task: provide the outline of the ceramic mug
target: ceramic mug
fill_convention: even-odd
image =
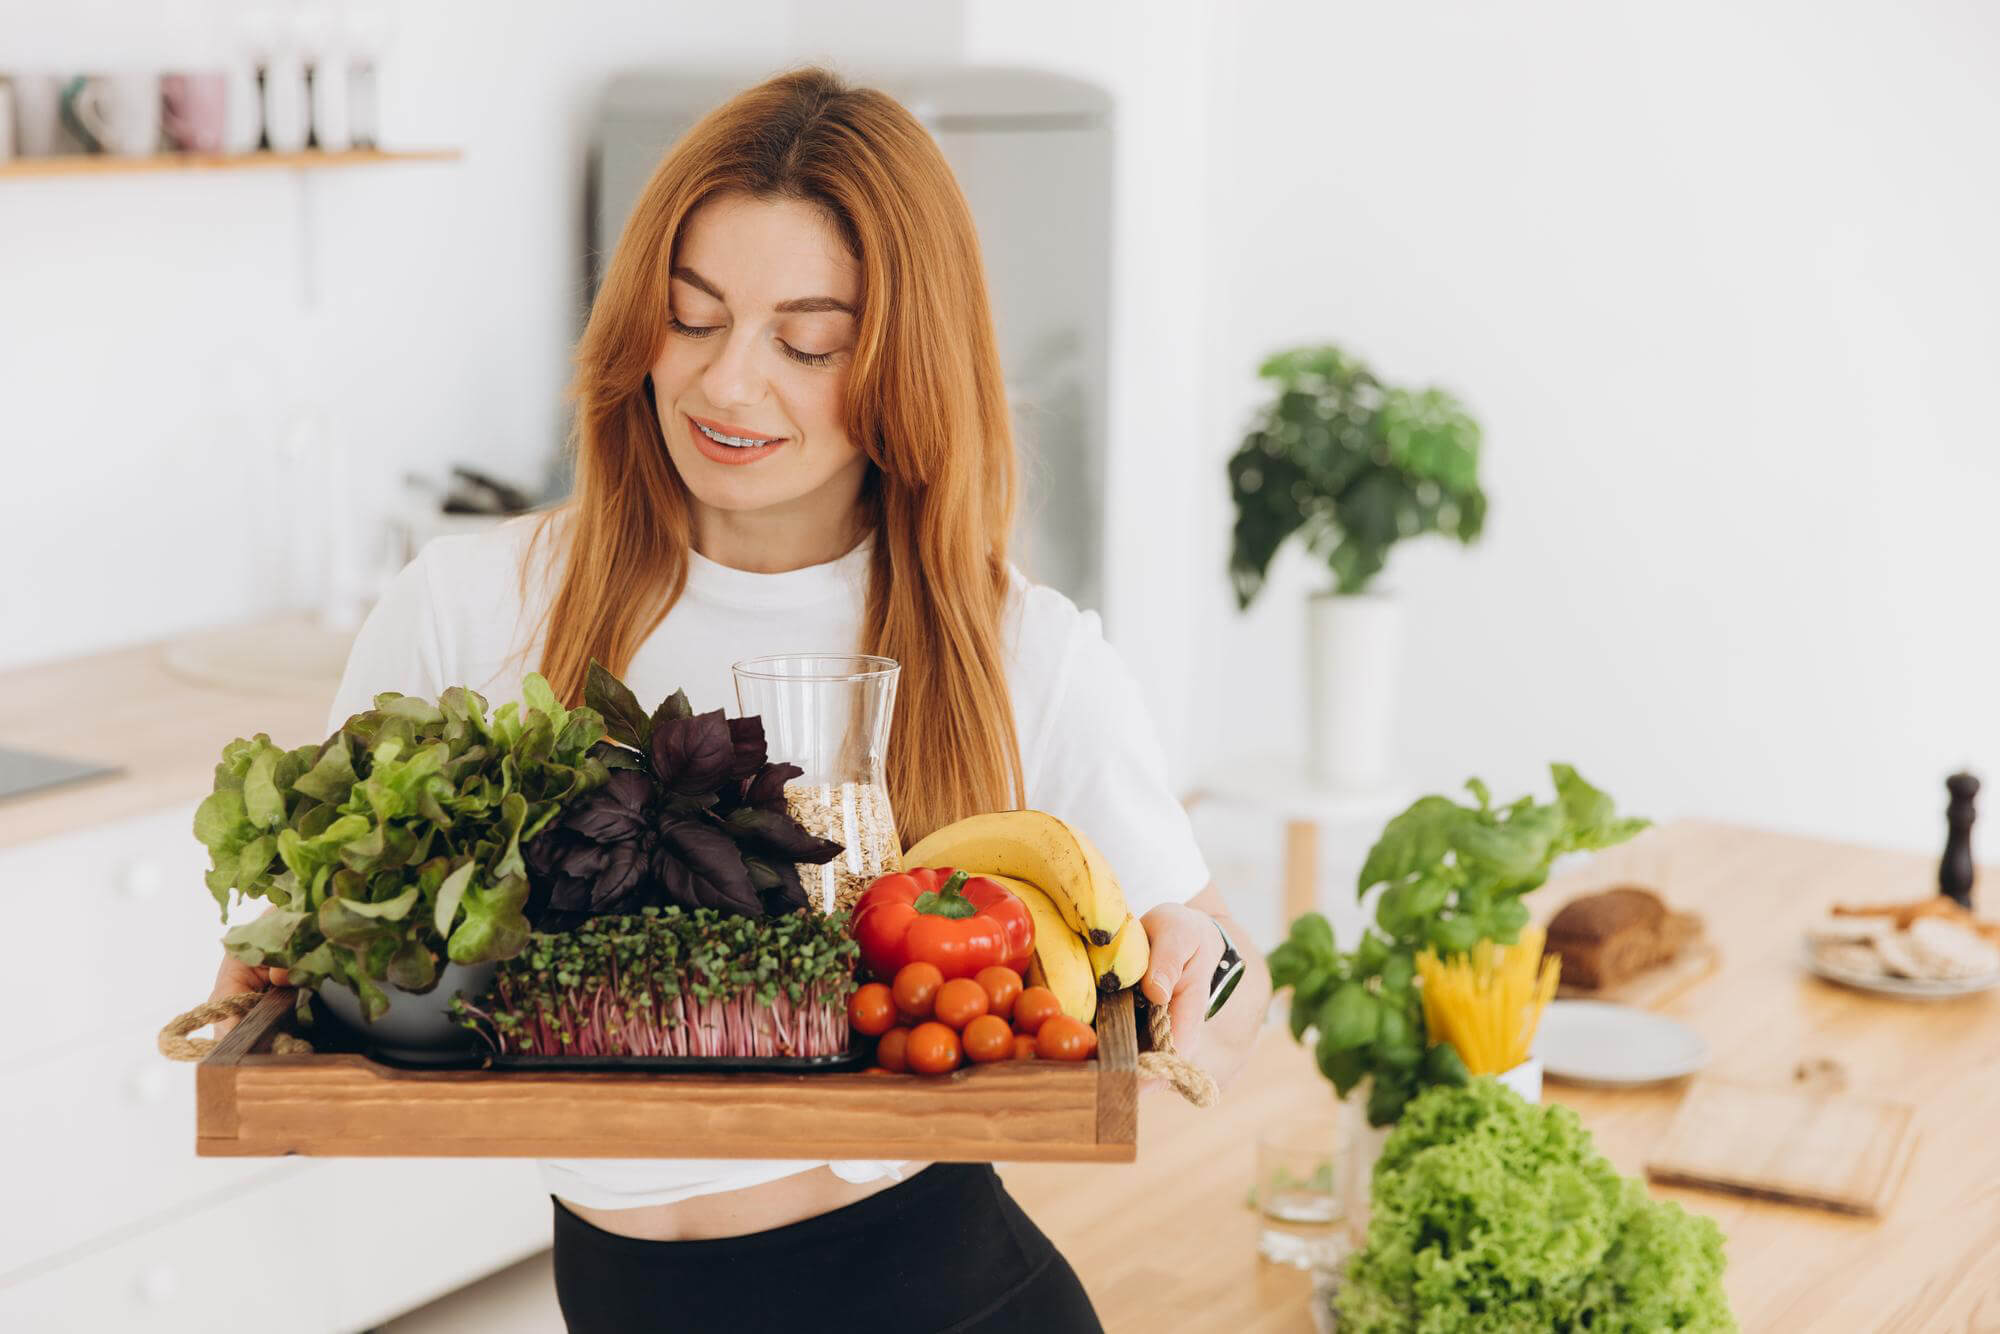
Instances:
[[[22,157],[43,157],[56,155],[60,150],[62,135],[61,116],[62,82],[55,74],[21,73],[10,76],[12,88],[18,151]]]
[[[307,147],[311,126],[305,66],[296,55],[274,57],[260,71],[264,140],[267,147],[278,153],[296,153]]]
[[[347,70],[345,63],[337,58],[321,58],[308,73],[313,144],[323,151],[340,152],[352,147],[349,113]]]
[[[161,81],[163,122],[168,142],[174,149],[185,152],[218,153],[223,150],[227,129],[228,98],[225,76],[218,72],[168,73]]]
[[[262,137],[263,117],[261,96],[256,70],[247,63],[237,63],[230,66],[224,74],[226,117],[222,151],[232,154],[249,153],[257,148]]]
[[[64,122],[91,150],[129,157],[149,156],[158,150],[161,132],[160,79],[152,74],[111,74],[75,77],[63,90],[62,109]]]

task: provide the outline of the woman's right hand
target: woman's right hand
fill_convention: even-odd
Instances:
[[[216,982],[208,1000],[213,1001],[247,991],[261,991],[273,986],[283,986],[288,984],[288,969],[265,965],[251,966],[225,954],[218,970]],[[215,1036],[220,1041],[239,1021],[238,1017],[226,1017],[216,1021],[214,1026]]]

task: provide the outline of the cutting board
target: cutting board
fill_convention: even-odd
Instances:
[[[1715,1190],[1866,1217],[1881,1216],[1897,1188],[1914,1141],[1913,1108],[1906,1104],[1862,1098],[1837,1092],[1785,1086],[1757,1087],[1699,1078],[1692,1081],[1669,1130],[1646,1164],[1649,1177],[1657,1183]]]
[[[1721,953],[1705,935],[1699,935],[1682,948],[1673,960],[1640,973],[1615,986],[1604,988],[1586,988],[1559,982],[1557,997],[1563,999],[1595,1000],[1650,1010],[1659,1009],[1717,970]]]

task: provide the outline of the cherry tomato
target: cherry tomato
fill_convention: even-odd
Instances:
[[[1036,1038],[1026,1035],[1016,1035],[1013,1040],[1013,1049],[1012,1058],[1016,1060],[1032,1060],[1037,1058],[1037,1047]]]
[[[1022,978],[1012,968],[1004,966],[990,966],[979,971],[975,979],[986,992],[989,1000],[989,1013],[1011,1020],[1015,1004],[1022,990]]]
[[[965,1056],[973,1062],[986,1063],[1008,1060],[1014,1055],[1015,1039],[1006,1020],[996,1015],[984,1014],[971,1020],[963,1031],[962,1043]]]
[[[1036,1036],[1037,1054],[1044,1059],[1079,1062],[1087,1059],[1095,1045],[1094,1035],[1090,1027],[1072,1016],[1058,1015],[1050,1018],[1040,1028]]]
[[[989,999],[985,989],[976,981],[970,978],[961,977],[945,981],[937,991],[934,1006],[935,1018],[962,1032],[973,1020],[988,1013]]]
[[[892,988],[895,1004],[903,1014],[913,1020],[922,1020],[931,1017],[937,993],[944,980],[942,972],[936,965],[925,962],[913,962],[906,965],[896,973]]]
[[[856,1031],[868,1036],[880,1036],[894,1026],[896,1018],[895,1004],[890,988],[880,982],[871,982],[860,987],[849,1000],[848,1011],[849,1022]]]
[[[1022,991],[1014,1007],[1013,1022],[1016,1032],[1034,1036],[1048,1019],[1062,1015],[1061,1005],[1053,991],[1045,987],[1035,986]]]
[[[921,1074],[943,1074],[956,1069],[961,1061],[962,1050],[959,1035],[944,1023],[932,1021],[920,1024],[911,1031],[907,1046],[907,1061],[912,1071]]]
[[[906,1054],[911,1029],[899,1026],[890,1029],[878,1038],[875,1056],[878,1063],[892,1072],[905,1073],[909,1070]]]

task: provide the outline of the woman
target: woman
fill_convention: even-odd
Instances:
[[[385,689],[432,696],[452,683],[511,699],[530,665],[573,704],[595,657],[652,700],[684,687],[697,708],[732,707],[731,662],[776,651],[867,651],[904,663],[888,760],[890,796],[906,843],[966,814],[1028,805],[1064,816],[1100,843],[1151,938],[1148,998],[1170,1008],[1178,1048],[1224,1080],[1240,1065],[1269,999],[1268,976],[1255,956],[1230,1005],[1204,1024],[1224,916],[1130,679],[1090,615],[1022,577],[1006,560],[1017,471],[975,229],[964,199],[929,133],[895,101],[812,68],[772,79],[711,112],[670,151],[633,209],[576,356],[576,493],[559,508],[476,535],[433,540],[393,583],[360,632],[328,724],[335,727]],[[577,1160],[543,1164],[554,1201],[557,1293],[571,1329],[970,1331],[1099,1329],[1076,1275],[984,1164]],[[226,961],[217,994],[264,984],[254,971]]]

